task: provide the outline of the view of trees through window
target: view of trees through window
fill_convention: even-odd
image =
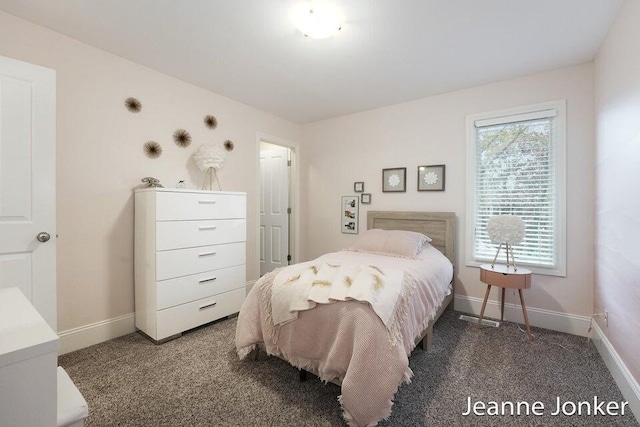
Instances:
[[[526,225],[526,237],[522,244],[513,247],[518,264],[526,264],[544,267],[555,267],[556,191],[552,133],[554,122],[554,117],[518,122],[485,126],[476,128],[476,164],[475,259],[480,261],[485,260],[492,260],[496,250],[496,245],[492,244],[486,230],[487,221],[491,216],[502,215],[516,215],[522,217]]]

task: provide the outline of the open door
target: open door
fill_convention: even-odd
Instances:
[[[291,259],[290,250],[290,218],[291,212],[289,200],[290,192],[290,149],[271,144],[261,143],[260,160],[260,272],[261,276],[277,268],[288,265]]]
[[[0,288],[15,287],[19,288],[55,332],[56,328],[56,268],[55,189],[55,72],[49,69],[0,56]]]

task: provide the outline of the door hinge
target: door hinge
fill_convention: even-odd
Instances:
[[[287,261],[290,263],[292,259],[291,255],[287,255]]]
[[[290,208],[291,207],[287,208],[287,214],[291,214],[292,213],[292,209]]]
[[[287,166],[289,166],[290,168],[291,164],[291,160],[287,160]]]

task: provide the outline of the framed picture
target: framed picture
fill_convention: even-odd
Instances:
[[[426,165],[424,166],[418,166],[418,174],[417,191],[445,191],[445,165]]]
[[[341,229],[342,233],[351,234],[358,234],[359,208],[359,196],[343,196],[341,204]]]
[[[406,168],[391,168],[387,169],[382,169],[382,192],[406,192]]]
[[[364,192],[364,182],[355,182],[354,185],[354,192]]]
[[[364,204],[371,204],[371,194],[369,193],[364,193],[362,194],[361,195],[361,203]]]

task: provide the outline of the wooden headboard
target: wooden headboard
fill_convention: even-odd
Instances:
[[[455,252],[454,248],[455,240],[455,224],[456,218],[454,212],[421,212],[399,211],[368,211],[367,216],[367,229],[405,230],[419,232],[428,235],[432,240],[431,244],[443,253],[455,267]]]

